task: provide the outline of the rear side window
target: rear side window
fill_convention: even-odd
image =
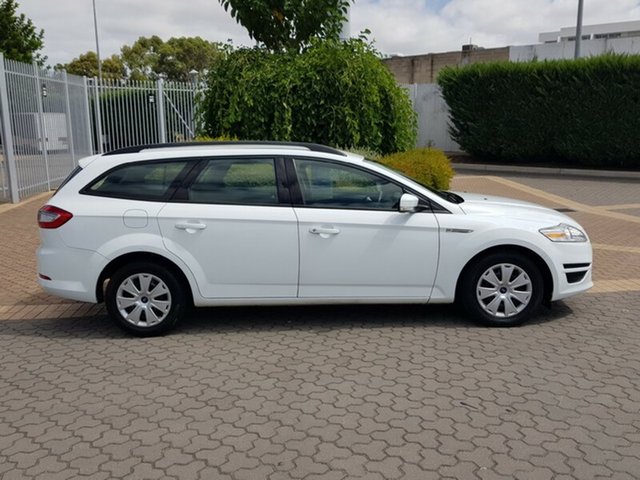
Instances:
[[[154,201],[166,200],[176,186],[177,181],[180,175],[190,164],[185,161],[173,161],[169,162],[163,162],[141,163],[124,165],[109,172],[99,178],[83,190],[84,193],[103,196]]]
[[[210,160],[191,185],[188,191],[188,201],[196,203],[254,205],[278,205],[278,200],[275,167],[273,159],[258,159],[222,159]]]

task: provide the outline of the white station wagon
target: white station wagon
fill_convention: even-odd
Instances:
[[[435,191],[381,165],[357,155],[315,144],[254,142],[225,142],[210,144],[171,144],[135,147],[84,158],[38,215],[42,243],[38,251],[39,284],[50,294],[86,302],[104,302],[116,324],[136,335],[160,334],[174,326],[190,306],[367,303],[460,303],[476,321],[493,326],[516,326],[531,317],[541,303],[565,298],[591,288],[592,248],[584,230],[568,216],[534,204],[484,195]]]

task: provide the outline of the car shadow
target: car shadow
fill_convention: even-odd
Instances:
[[[267,331],[272,332],[298,330],[317,332],[346,329],[379,329],[409,327],[461,329],[482,329],[487,327],[479,326],[467,318],[458,306],[450,305],[342,305],[316,306],[233,307],[194,308],[186,317],[169,335],[187,335],[228,333],[248,331]],[[116,327],[106,314],[72,318],[0,320],[0,338],[8,335],[52,338],[123,339],[135,338]],[[551,308],[542,307],[535,318],[520,328],[532,327],[562,320],[574,312],[565,302],[555,302]]]

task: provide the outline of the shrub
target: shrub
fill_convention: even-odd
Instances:
[[[407,176],[412,178],[425,185],[440,190],[447,190],[454,175],[454,171],[451,166],[449,160],[442,151],[434,148],[421,148],[386,156],[379,159],[381,163],[402,173]]]
[[[197,135],[194,140],[196,142],[223,142],[236,141],[240,140],[237,137],[228,135],[222,135],[217,137],[213,137],[205,135]]]
[[[338,149],[345,151],[358,155],[360,155],[368,159],[378,161],[382,156],[377,152],[370,150],[362,149],[358,149],[342,147],[338,147]]]
[[[315,43],[302,53],[282,52],[269,52],[263,49],[243,49],[227,52],[224,59],[213,66],[208,78],[208,87],[199,103],[199,118],[203,134],[211,137],[230,136],[246,140],[269,140],[315,142],[333,146],[338,145],[387,153],[404,150],[414,147],[416,135],[416,120],[409,98],[369,44],[359,39],[346,42],[323,41]]]
[[[606,55],[584,59],[521,63],[476,64],[460,68],[448,68],[442,71],[438,80],[451,113],[451,134],[463,149],[476,156],[504,161],[552,161],[593,166],[626,167],[640,168],[640,56]]]

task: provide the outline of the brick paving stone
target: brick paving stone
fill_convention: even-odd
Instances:
[[[474,326],[449,306],[371,306],[211,309],[194,312],[171,336],[149,339],[128,338],[106,319],[103,307],[73,303],[47,296],[35,284],[32,252],[37,243],[33,221],[39,201],[0,213],[0,256],[0,414],[0,479],[244,479],[421,479],[444,478],[515,479],[636,479],[640,468],[640,321],[640,294],[622,290],[588,294],[557,303],[529,325],[513,329],[487,329]],[[624,282],[640,276],[638,224],[583,211],[574,214],[606,249],[596,249],[596,279]],[[590,200],[585,187],[572,199],[590,205],[602,205],[602,191],[617,188],[601,184]],[[480,177],[455,181],[480,188],[493,185]],[[499,194],[520,195],[506,184],[496,185]],[[627,188],[623,203],[634,203]],[[544,188],[544,182],[526,185]]]
[[[593,206],[623,204],[640,204],[640,181],[619,179],[611,180],[606,180],[595,178],[575,178],[528,175],[504,175],[505,178],[573,200]]]

